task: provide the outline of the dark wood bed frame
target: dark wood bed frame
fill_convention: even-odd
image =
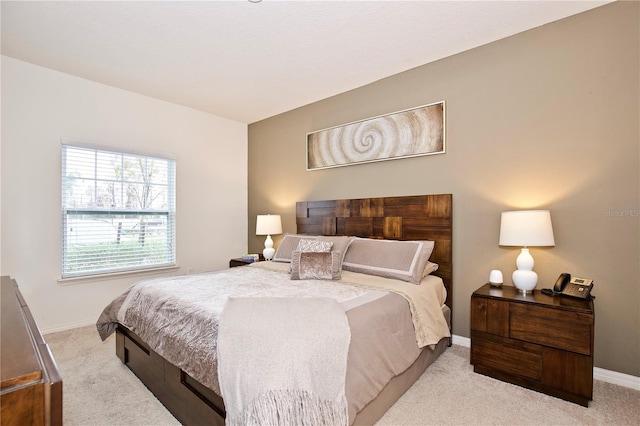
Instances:
[[[435,274],[442,278],[447,289],[447,304],[452,311],[453,282],[452,277],[452,194],[430,195],[298,202],[296,206],[297,233],[319,235],[345,235],[384,239],[405,240],[430,240],[435,242],[431,261],[440,264]],[[133,332],[119,325],[116,334],[116,354],[181,423],[187,425],[224,425],[225,410],[222,398],[156,353]],[[439,344],[440,350],[451,343],[449,338]]]

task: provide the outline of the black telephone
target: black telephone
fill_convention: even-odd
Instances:
[[[574,297],[582,299],[590,299],[590,293],[594,284],[592,279],[573,277],[567,273],[561,273],[556,282],[553,289],[544,289],[543,292],[550,295],[562,295]]]

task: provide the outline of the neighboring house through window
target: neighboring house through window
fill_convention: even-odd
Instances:
[[[63,139],[62,154],[62,278],[171,266],[175,265],[175,160],[87,146],[77,142]]]

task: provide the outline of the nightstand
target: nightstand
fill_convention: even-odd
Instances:
[[[584,300],[562,296],[548,296],[537,290],[524,296],[513,287],[494,288],[487,284],[474,292],[471,297],[471,361],[475,372],[564,399],[587,407],[592,398],[593,382],[594,307],[593,300]]]
[[[229,260],[229,268],[248,265],[255,262],[245,260],[242,258],[234,258]],[[264,259],[261,254],[259,261],[263,261]]]

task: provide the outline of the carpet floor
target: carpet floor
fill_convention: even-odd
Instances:
[[[444,353],[385,415],[376,425],[382,426],[441,425],[640,425],[640,392],[601,381],[594,381],[594,399],[587,408],[474,373],[469,361],[469,348],[454,345]],[[101,343],[94,325],[46,335],[45,338],[51,349],[63,376],[64,425],[95,426],[179,425],[179,423],[130,371],[116,358],[114,336]]]

